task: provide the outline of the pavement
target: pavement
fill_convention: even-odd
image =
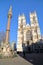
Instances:
[[[31,65],[43,65],[43,53],[28,53],[30,54],[26,54],[24,58],[23,54],[19,54],[21,58],[22,57],[23,58],[30,63],[32,63],[29,65],[33,64]]]
[[[43,53],[39,53],[35,54],[36,53],[32,53],[30,54],[26,54],[24,58],[23,54],[19,54],[17,57],[13,58],[9,59],[11,58],[7,59],[0,59],[0,65],[43,65]]]
[[[0,65],[32,65],[32,64],[21,57],[19,56],[16,57],[11,59],[0,59]]]

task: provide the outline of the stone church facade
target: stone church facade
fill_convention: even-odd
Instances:
[[[19,14],[18,21],[18,25],[17,38],[17,51],[18,51],[22,52],[24,47],[24,45],[25,43],[25,46],[30,45],[33,43],[35,44],[37,42],[41,39],[40,27],[39,27],[37,15],[35,10],[34,12],[30,12],[29,16],[30,14],[30,24],[26,24],[26,19],[24,14],[20,15]]]

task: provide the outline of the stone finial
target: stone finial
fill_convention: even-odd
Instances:
[[[9,12],[12,12],[12,6],[10,6]]]
[[[11,5],[8,13],[8,17],[12,17],[12,7]]]

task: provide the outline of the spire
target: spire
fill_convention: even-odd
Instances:
[[[10,6],[9,12],[12,12],[12,6]]]
[[[12,17],[12,7],[11,5],[8,13],[8,18],[9,16]]]

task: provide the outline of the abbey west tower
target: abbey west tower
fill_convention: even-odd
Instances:
[[[32,39],[34,43],[41,39],[40,28],[38,22],[37,15],[35,11],[34,13],[30,13],[30,18],[31,24],[30,22],[31,27],[32,37]]]
[[[26,47],[27,44],[30,45],[33,43],[35,43],[41,39],[40,29],[39,26],[37,16],[35,11],[33,12],[31,12],[30,15],[30,25],[28,24],[26,24],[26,19],[24,15],[25,14],[19,15],[18,20],[18,29],[17,33],[18,31],[17,38],[17,51],[18,51],[22,52],[23,50],[23,45],[24,43]]]

